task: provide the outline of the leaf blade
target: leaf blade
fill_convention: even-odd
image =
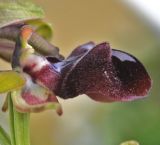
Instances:
[[[43,18],[44,14],[43,10],[39,7],[30,2],[26,2],[24,0],[22,4],[22,2],[0,2],[0,28],[8,25],[21,22],[34,19],[39,19]]]

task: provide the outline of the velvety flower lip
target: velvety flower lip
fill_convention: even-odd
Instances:
[[[70,55],[65,60],[58,62],[52,64],[55,70],[57,70],[61,76],[57,89],[54,90],[56,95],[64,99],[71,98],[75,97],[81,94],[87,94],[91,98],[97,101],[105,102],[122,101],[127,101],[141,98],[145,97],[148,93],[151,87],[151,80],[147,72],[142,64],[133,56],[125,52],[113,49],[111,49],[108,43],[103,43],[96,45],[92,42],[89,42],[74,49]]]
[[[151,87],[151,79],[144,67],[139,60],[132,55],[122,51],[113,49],[112,52],[112,60],[114,67],[116,71],[117,76],[121,81],[124,92],[125,95],[126,93],[126,97],[122,98],[123,101],[133,100],[134,99],[146,96]]]
[[[69,56],[66,58],[69,58],[73,56],[73,57],[78,56],[85,53],[90,50],[97,45],[93,42],[91,41],[89,42],[79,46],[73,50]]]

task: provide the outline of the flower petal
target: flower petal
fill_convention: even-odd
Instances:
[[[48,89],[39,85],[34,83],[29,75],[28,75],[24,73],[23,74],[26,79],[27,80],[26,85],[22,90],[18,91],[17,90],[17,94],[13,95],[13,101],[18,111],[23,112],[36,112],[43,111],[43,110],[52,108],[56,109],[57,113],[60,115],[62,114],[62,110],[60,104],[59,104],[57,99],[54,93]]]
[[[55,93],[61,97],[67,99],[65,98],[70,98],[75,97],[81,94],[86,94],[93,99],[97,101],[107,102],[118,101],[127,101],[137,99],[146,96],[151,86],[151,80],[148,74],[143,66],[136,58],[129,54],[121,51],[115,50],[111,50],[108,43],[102,43],[94,47],[90,47],[90,49],[83,49],[80,47],[74,51],[72,53],[64,62],[54,64],[54,66],[59,67],[62,75],[61,83],[60,83],[58,88]],[[77,55],[79,50],[80,56]]]
[[[131,100],[142,97],[147,95],[151,87],[151,79],[144,67],[139,60],[138,60],[133,56],[125,52],[118,50],[112,50],[112,62],[116,72],[117,77],[120,79],[123,91],[123,96],[126,96],[122,98],[121,97],[122,101],[126,101]]]
[[[73,57],[78,56],[85,53],[86,52],[90,50],[94,47],[95,47],[95,43],[91,41],[89,42],[79,46],[73,50],[69,56],[67,57],[69,58],[73,56]]]
[[[23,71],[31,76],[34,81],[38,84],[42,86],[46,87],[51,90],[54,91],[56,88],[57,84],[59,80],[60,75],[59,74],[53,67],[46,58],[38,55],[32,54],[28,56],[26,56],[28,57],[23,60],[25,61],[21,61],[21,66],[23,67]]]
[[[15,43],[9,40],[4,39],[0,39],[0,57],[5,60],[9,62],[10,62],[12,57],[13,51],[15,47]]]

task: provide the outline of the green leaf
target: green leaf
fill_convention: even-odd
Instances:
[[[53,35],[53,31],[52,26],[50,23],[47,23],[41,20],[29,20],[31,21],[27,21],[26,23],[34,27],[35,27],[35,31],[45,39],[50,40],[51,39]]]
[[[0,74],[0,93],[4,93],[10,91],[18,89],[24,86],[25,84],[25,79],[18,73],[14,71],[1,71]]]
[[[26,1],[10,1],[2,2],[1,0],[0,5],[0,28],[4,26],[10,25],[11,24],[16,23],[33,19],[39,19],[43,18],[44,14],[43,10],[39,7],[30,2]]]

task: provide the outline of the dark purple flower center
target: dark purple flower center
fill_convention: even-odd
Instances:
[[[96,45],[92,42],[83,45],[76,48],[65,60],[58,62],[52,64],[55,71],[59,72],[60,76],[58,83],[58,87],[54,90],[57,95],[65,99],[68,98],[72,98],[77,96],[81,94],[86,94],[90,97],[95,100],[104,102],[117,101],[126,101],[141,98],[146,96],[151,86],[151,80],[143,65],[133,56],[129,54],[122,51],[111,49],[108,43],[103,43]]]

